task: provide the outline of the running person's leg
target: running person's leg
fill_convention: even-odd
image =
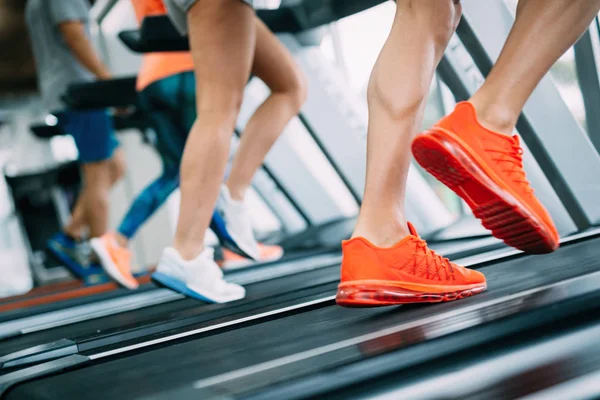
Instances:
[[[78,199],[75,209],[74,223],[69,224],[66,231],[68,235],[61,233],[54,235],[49,241],[48,245],[51,251],[78,275],[89,263],[89,253],[85,246],[81,246],[73,239],[81,239],[83,220],[89,231],[90,237],[98,237],[105,233],[108,225],[109,199],[110,190],[114,184],[124,173],[124,162],[115,137],[111,119],[105,110],[92,110],[90,111],[70,111],[59,113],[59,124],[63,125],[65,131],[73,136],[79,153],[79,160],[82,166],[83,176],[83,188]]]
[[[256,47],[252,69],[253,75],[264,81],[271,91],[269,96],[258,108],[248,122],[242,135],[239,147],[233,161],[231,170],[226,182],[222,187],[217,207],[226,222],[227,232],[243,253],[256,260],[261,259],[261,251],[254,237],[248,212],[243,203],[245,194],[257,170],[264,161],[266,155],[291,119],[297,115],[306,97],[306,78],[288,50],[259,18],[255,17],[256,33]],[[214,228],[218,230],[219,225],[215,223]]]
[[[84,238],[85,234],[89,232],[89,224],[87,221],[85,210],[85,204],[82,196],[78,196],[77,200],[73,209],[70,220],[63,230],[70,238],[78,241]],[[121,149],[116,149],[109,163],[111,186],[117,183],[123,176],[125,172],[125,165],[124,154]]]
[[[82,196],[78,196],[69,221],[65,227],[64,231],[71,239],[76,240],[82,240],[86,231],[88,228],[88,224],[86,220],[84,204]]]
[[[128,248],[129,242],[137,232],[166,201],[179,186],[179,167],[187,136],[196,114],[195,91],[192,71],[170,76],[153,83],[138,94],[140,108],[151,124],[156,134],[156,148],[162,163],[163,173],[148,185],[136,196],[122,220],[116,232],[108,232],[100,238],[92,240],[92,245],[99,258],[104,269],[121,284],[131,289],[137,288],[138,284],[131,272],[131,253]]]
[[[517,136],[511,137],[518,118],[525,103],[541,79],[556,61],[578,38],[587,28],[600,9],[600,0],[580,1],[562,0],[554,1],[532,0],[520,0],[517,8],[516,19],[499,59],[482,86],[468,102],[460,103],[452,114],[445,118],[429,131],[417,138],[413,145],[413,151],[418,162],[467,201],[474,213],[493,234],[510,245],[528,252],[539,253],[552,251],[558,247],[559,237],[551,217],[541,203],[535,197],[523,170],[522,150]]]
[[[410,143],[420,127],[430,85],[436,68],[461,15],[461,5],[452,0],[398,0],[393,27],[374,67],[368,87],[369,118],[367,152],[367,173],[364,198],[353,239],[344,242],[341,280],[336,301],[343,306],[369,306],[419,302],[432,302],[453,300],[481,292],[487,287],[483,275],[451,263],[427,248],[412,226],[407,224],[404,209],[404,198],[410,158]]]
[[[197,117],[186,144],[181,166],[181,195],[180,212],[173,248],[165,249],[154,278],[165,285],[194,297],[213,302],[226,302],[244,297],[246,291],[241,287],[224,281],[220,268],[215,264],[209,249],[204,247],[204,235],[209,226],[225,170],[231,139],[243,97],[244,89],[250,73],[254,53],[255,41],[254,13],[251,7],[238,0],[170,0],[166,2],[172,18],[187,12],[191,52],[194,59],[196,83]]]
[[[109,232],[100,237],[91,240],[92,246],[106,272],[119,283],[130,289],[138,288],[138,284],[133,276],[131,262],[131,253],[128,248],[129,242],[134,236],[137,231],[164,203],[179,186],[178,169],[168,165],[163,161],[163,173],[145,188],[134,200],[116,232]]]
[[[475,107],[480,122],[489,129],[509,135],[513,133],[518,118],[527,100],[540,81],[553,65],[577,40],[586,30],[600,9],[600,0],[583,1],[561,0],[548,1],[540,0],[519,0],[514,24],[499,58],[482,86],[473,96],[470,101]]]

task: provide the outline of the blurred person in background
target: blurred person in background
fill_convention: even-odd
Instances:
[[[26,22],[32,45],[36,66],[39,87],[45,109],[57,116],[59,126],[66,133],[72,136],[76,145],[83,174],[83,187],[72,213],[71,219],[62,232],[56,233],[48,242],[49,250],[78,276],[92,264],[92,253],[86,238],[100,237],[107,231],[109,211],[109,194],[112,187],[124,175],[125,167],[123,155],[115,136],[111,118],[104,109],[80,111],[68,110],[60,99],[70,84],[111,78],[111,74],[96,52],[91,41],[89,19],[90,3],[86,0],[57,1],[53,0],[28,0],[26,7]]]

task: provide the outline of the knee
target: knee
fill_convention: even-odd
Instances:
[[[428,29],[432,35],[438,49],[444,50],[446,47],[460,20],[462,13],[462,6],[460,1],[452,0],[404,0],[402,3],[404,7],[408,7],[408,12],[412,13],[416,20],[419,21],[423,29]],[[400,1],[397,6],[401,7]]]
[[[121,156],[116,156],[111,159],[110,166],[110,171],[111,183],[114,184],[119,181],[124,177],[126,170],[126,164],[124,158]]]
[[[308,83],[307,78],[303,71],[297,66],[295,66],[294,73],[288,81],[286,88],[286,94],[295,113],[298,113],[305,102],[307,98],[308,88]]]
[[[241,107],[244,95],[245,85],[238,82],[223,82],[197,81],[196,86],[196,102],[198,115],[203,117],[203,113],[219,114],[223,116],[236,117]]]
[[[235,128],[237,120],[243,99],[243,93],[237,93],[233,92],[228,95],[223,93],[213,96],[203,95],[197,106],[197,118],[194,124],[196,130],[200,125],[205,126],[210,126],[212,130],[222,136],[230,136]]]
[[[88,165],[85,170],[86,172],[86,179],[95,181],[97,185],[103,187],[105,186],[110,188],[112,186],[117,182],[124,177],[126,169],[125,159],[123,150],[121,148],[117,148],[113,153],[109,159],[96,163]]]
[[[398,18],[409,17],[419,28],[419,35],[426,35],[433,40],[437,48],[445,49],[459,22],[462,12],[462,7],[460,1],[456,0],[396,0],[397,8],[395,25],[399,22]]]
[[[271,92],[280,96],[280,98],[284,98],[294,114],[298,113],[306,100],[308,91],[308,82],[306,76],[299,66],[294,63],[288,74],[287,73],[283,84],[279,83],[270,88]]]

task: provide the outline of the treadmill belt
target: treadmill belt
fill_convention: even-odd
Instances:
[[[62,301],[50,302],[46,304],[41,304],[30,307],[17,309],[0,313],[0,322],[10,322],[17,319],[29,317],[55,311],[59,311],[69,307],[74,307],[106,300],[116,299],[157,289],[155,285],[151,283],[147,283],[140,286],[135,292],[118,286],[112,283],[101,285],[112,289],[96,293],[93,286],[76,289],[84,292],[89,289],[88,294],[84,294],[80,296],[67,299]]]
[[[157,289],[155,285],[150,285],[152,290],[140,293],[139,289],[135,291],[127,291],[130,296],[63,309],[48,313],[0,323],[0,340],[32,333],[112,315],[181,299],[183,295],[167,289]],[[228,279],[235,283],[246,285],[256,282],[268,280],[283,276],[291,275],[339,263],[341,255],[336,250],[311,257],[297,257],[286,262],[275,262],[259,264],[246,268],[233,271],[228,275]]]
[[[247,295],[245,299],[238,302],[226,304],[208,304],[188,298],[144,308],[55,328],[0,341],[0,361],[3,356],[31,347],[63,339],[77,340],[81,344],[98,338],[140,327],[163,323],[169,321],[178,320],[200,314],[208,314],[224,316],[230,313],[239,312],[237,305],[246,304],[251,305],[265,299],[288,292],[289,288],[300,289],[327,283],[333,283],[338,279],[339,271],[339,265],[335,265],[323,268],[247,285]],[[85,343],[79,347],[86,348]]]
[[[600,387],[597,380],[600,376],[600,324],[596,321],[579,319],[569,320],[567,324],[556,324],[513,337],[510,341],[497,342],[460,356],[438,360],[414,369],[408,374],[396,373],[361,385],[357,384],[324,396],[329,399],[366,398],[379,400],[390,399],[488,399],[513,399],[535,394],[542,395],[549,399],[597,398],[600,393]],[[593,377],[592,381],[573,389],[575,384],[584,382]]]
[[[152,347],[118,355],[124,358],[100,359],[84,367],[19,385],[8,393],[7,399],[70,399],[84,396],[88,399],[125,398],[181,398],[173,393],[195,394],[200,398],[219,395],[218,384],[251,374],[252,367],[262,363],[269,373],[262,378],[276,382],[288,376],[360,359],[368,349],[357,346],[341,347],[339,351],[331,354],[334,359],[323,356],[313,362],[301,363],[295,369],[294,356],[300,353],[307,355],[316,348],[326,348],[355,338],[407,324],[417,328],[426,321],[434,320],[438,316],[467,314],[479,304],[499,304],[517,294],[523,294],[523,302],[514,305],[514,312],[518,312],[520,307],[528,306],[526,294],[537,288],[544,287],[598,271],[600,264],[598,257],[599,237],[563,247],[554,253],[540,256],[524,256],[479,268],[488,277],[488,291],[476,296],[455,302],[432,305],[415,305],[370,309],[346,309],[333,305],[295,314],[211,336],[187,339],[167,346]],[[476,314],[463,327],[476,326],[493,319],[495,315],[480,315]],[[541,294],[548,297],[550,301],[561,293],[550,290]],[[416,343],[427,341],[427,335],[423,332]],[[269,361],[274,367],[269,370]]]
[[[61,311],[68,308],[95,304],[99,302],[107,300],[125,298],[146,292],[156,290],[156,286],[150,282],[150,273],[138,278],[142,283],[139,288],[134,291],[123,288],[113,282],[95,286],[84,287],[71,290],[73,293],[81,292],[71,298],[67,298],[60,301],[55,301],[23,308],[16,309],[0,313],[0,323],[4,322],[8,323],[20,319],[40,315],[54,311]],[[286,254],[280,259],[273,261],[257,263],[247,268],[233,269],[225,272],[230,276],[234,276],[248,271],[264,269],[266,271],[270,269],[286,263],[301,263],[303,259],[310,257],[327,257],[328,254],[336,254],[337,251],[329,249],[311,250],[290,252]],[[60,293],[64,296],[67,293]]]

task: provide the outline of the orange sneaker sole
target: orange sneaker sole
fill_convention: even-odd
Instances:
[[[472,296],[483,292],[486,288],[486,284],[468,285],[458,287],[447,285],[418,285],[419,290],[415,290],[417,285],[408,283],[389,281],[354,281],[342,283],[338,286],[338,291],[336,297],[336,303],[341,306],[354,308],[388,306],[394,305],[420,303],[436,303],[452,301]]]
[[[459,196],[467,202],[476,217],[482,221],[483,226],[491,231],[494,236],[502,240],[508,245],[529,253],[548,253],[557,249],[559,243],[552,230],[521,201],[502,187],[496,178],[492,177],[469,155],[469,151],[464,148],[443,131],[433,129],[417,137],[412,144],[412,151],[415,158],[420,165]]]

